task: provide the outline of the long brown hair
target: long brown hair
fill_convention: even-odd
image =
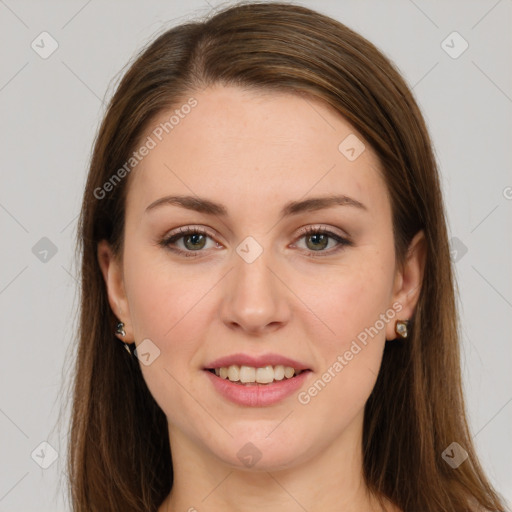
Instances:
[[[500,497],[486,479],[474,450],[466,419],[461,381],[458,326],[444,208],[437,169],[425,123],[409,88],[393,65],[374,45],[341,23],[306,8],[282,3],[245,3],[225,9],[204,21],[184,24],[164,32],[139,55],[123,77],[109,105],[94,145],[79,224],[78,245],[81,256],[81,303],[74,383],[68,466],[72,505],[76,512],[102,511],[137,512],[155,511],[172,488],[172,465],[166,417],[147,389],[137,360],[128,354],[113,334],[116,319],[109,307],[106,289],[97,259],[97,243],[106,238],[117,253],[122,255],[127,178],[118,181],[100,196],[98,192],[128,160],[155,116],[172,107],[194,92],[215,83],[304,94],[327,103],[354,126],[375,151],[380,160],[391,201],[397,261],[402,263],[410,240],[420,229],[425,231],[427,254],[423,283],[407,343],[386,343],[380,374],[365,407],[363,439],[365,480],[371,493],[388,498],[404,511],[464,512],[482,510],[505,510]],[[442,452],[455,440],[468,454],[468,459],[455,470],[442,459]]]

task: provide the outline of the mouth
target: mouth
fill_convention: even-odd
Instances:
[[[278,382],[291,380],[296,378],[303,373],[312,371],[308,369],[296,369],[290,366],[280,365],[268,365],[261,367],[255,367],[243,365],[232,365],[213,368],[206,368],[205,370],[215,375],[221,379],[243,386],[267,386]]]

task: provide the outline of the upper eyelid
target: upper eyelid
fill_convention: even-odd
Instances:
[[[191,225],[178,228],[176,231],[164,235],[164,241],[175,237],[180,238],[196,232],[207,235],[211,238],[223,238],[210,228],[207,228],[200,226]],[[304,236],[310,232],[319,232],[324,231],[329,232],[341,238],[350,239],[349,235],[345,233],[337,233],[336,229],[323,224],[319,224],[317,225],[307,225],[299,228],[295,235],[295,238]]]
[[[340,237],[340,238],[344,238],[349,239],[350,237],[349,235],[338,228],[333,228],[329,226],[323,224],[313,225],[309,225],[299,228],[298,235],[303,236],[309,232],[320,232],[325,231],[333,234]],[[338,229],[341,233],[337,232]]]

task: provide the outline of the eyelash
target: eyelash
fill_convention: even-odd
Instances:
[[[328,256],[341,250],[346,246],[352,246],[353,242],[323,227],[317,227],[309,226],[301,230],[298,240],[308,236],[320,234],[325,235],[339,243],[336,247],[329,250],[311,251],[309,257],[315,258]],[[186,257],[200,257],[197,253],[204,252],[203,250],[191,251],[185,251],[176,247],[171,247],[174,243],[188,235],[201,234],[213,239],[213,235],[203,228],[198,228],[185,227],[179,228],[178,232],[166,237],[158,243],[159,245],[173,252]]]

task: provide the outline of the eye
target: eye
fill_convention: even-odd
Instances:
[[[185,227],[183,228],[179,228],[178,231],[163,239],[160,243],[160,245],[172,251],[187,257],[197,257],[199,252],[200,252],[204,249],[212,248],[212,246],[208,247],[207,246],[208,239],[212,240],[214,248],[219,248],[221,245],[213,241],[213,236],[213,235],[203,228],[197,228]]]
[[[305,239],[306,250],[312,253],[320,253],[318,254],[310,254],[313,257],[330,255],[341,250],[345,246],[350,246],[354,244],[347,238],[341,236],[328,229],[321,227],[308,226],[301,231],[301,236],[299,240]],[[334,240],[334,244],[328,245]],[[330,250],[324,250],[328,248]]]

